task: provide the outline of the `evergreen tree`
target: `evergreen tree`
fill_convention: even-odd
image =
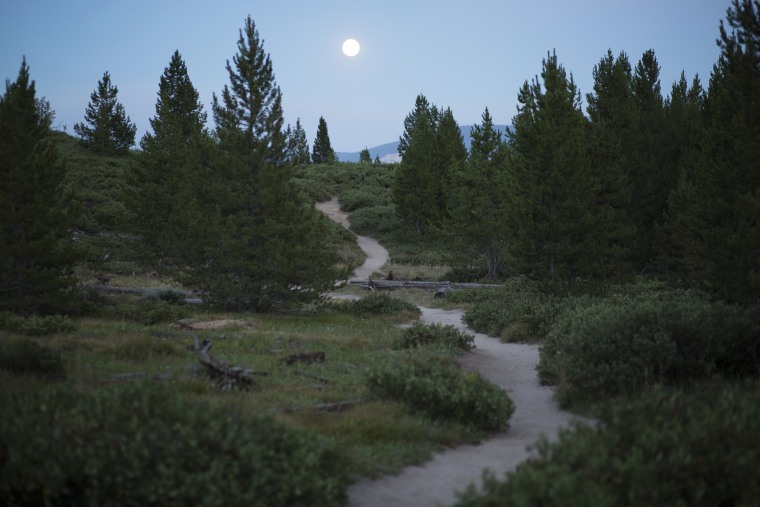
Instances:
[[[327,124],[323,117],[320,117],[316,137],[313,144],[312,161],[316,164],[327,164],[336,162],[337,158],[333,149],[332,149],[328,131]]]
[[[438,197],[437,202],[438,210],[442,223],[447,220],[452,203],[451,202],[452,194],[455,190],[452,181],[456,170],[461,167],[467,157],[467,151],[461,131],[450,108],[446,108],[441,113],[436,126],[436,149],[437,159],[435,163],[437,168],[437,179]]]
[[[160,78],[158,96],[155,108],[155,116],[149,121],[153,131],[146,134],[141,141],[142,152],[135,173],[135,196],[132,201],[137,223],[137,231],[153,258],[160,261],[159,268],[176,269],[175,275],[188,272],[185,266],[203,262],[204,241],[210,237],[209,231],[213,226],[217,206],[214,202],[214,185],[210,167],[210,155],[213,149],[213,143],[205,127],[207,117],[199,100],[199,95],[189,78],[186,66],[179,52],[175,51],[168,66]]]
[[[136,130],[135,125],[126,114],[123,105],[117,101],[118,88],[111,84],[111,79],[109,73],[105,72],[96,89],[91,95],[91,99],[85,111],[85,123],[78,123],[74,125],[74,129],[82,144],[96,153],[110,155],[127,153],[130,147],[134,145]]]
[[[360,153],[360,163],[371,163],[372,159],[369,151],[367,147],[365,147]]]
[[[287,139],[287,158],[289,163],[293,165],[305,165],[311,163],[311,160],[308,143],[305,132],[300,122],[300,117],[296,123],[295,129],[291,131],[290,125],[288,125],[286,137]]]
[[[632,198],[631,203],[636,223],[637,235],[636,247],[633,258],[637,270],[644,270],[653,265],[659,254],[656,250],[657,241],[656,224],[661,221],[669,193],[675,186],[678,176],[676,171],[666,171],[664,142],[665,136],[664,107],[659,78],[660,68],[653,50],[648,50],[642,56],[634,71],[633,80],[633,93],[635,108],[635,117],[634,128],[631,134],[632,139],[631,150],[627,155],[630,161],[629,179],[632,185]]]
[[[216,163],[221,177],[229,182],[222,212],[224,225],[218,248],[204,266],[208,273],[209,287],[216,300],[226,306],[264,310],[279,302],[312,299],[333,283],[335,274],[331,267],[334,255],[327,244],[324,223],[313,207],[303,201],[291,178],[291,167],[287,164],[281,93],[275,82],[270,57],[266,54],[253,21],[248,17],[238,39],[238,53],[227,66],[231,86],[225,86],[220,99],[214,94],[212,105],[221,154]]]
[[[635,120],[635,110],[632,87],[633,83],[630,64],[626,54],[622,52],[616,59],[610,50],[593,69],[594,92],[587,94],[587,111],[590,122],[588,136],[592,168],[599,180],[600,190],[594,208],[597,246],[595,250],[599,258],[599,263],[595,268],[595,275],[603,278],[618,277],[629,274],[631,270],[630,260],[634,248],[636,227],[631,215],[631,188],[628,163]]]
[[[404,133],[400,140],[399,151],[402,155],[402,159],[395,173],[392,190],[396,204],[403,219],[420,234],[440,223],[439,194],[439,186],[436,172],[437,168],[436,137],[437,108],[430,107],[424,96],[420,95],[416,101],[415,110],[406,117]]]
[[[727,12],[728,29],[721,21],[718,44],[722,52],[713,68],[704,107],[705,130],[698,156],[690,170],[682,172],[683,176],[671,198],[666,232],[678,240],[674,253],[681,278],[700,281],[729,299],[756,302],[760,297],[760,176],[757,163],[760,158],[760,47],[760,1],[733,0]]]
[[[465,265],[480,264],[485,261],[487,278],[495,279],[506,272],[506,242],[509,236],[508,221],[510,201],[508,191],[508,165],[507,148],[500,134],[494,127],[490,113],[487,108],[482,116],[482,124],[473,126],[470,134],[472,139],[469,155],[463,169],[454,173],[451,194],[452,208],[451,237]]]
[[[75,281],[71,274],[76,255],[69,242],[68,228],[72,222],[69,200],[63,189],[64,169],[50,137],[51,110],[43,111],[35,97],[35,82],[30,80],[29,70],[24,57],[16,82],[6,81],[6,92],[0,99],[0,311],[11,311],[23,314],[67,312],[71,297],[67,292],[74,286]]]
[[[541,75],[543,86],[536,77],[531,84],[525,83],[518,94],[519,105],[510,138],[515,154],[514,177],[510,192],[516,206],[516,222],[511,234],[510,245],[520,268],[535,277],[554,283],[572,282],[576,277],[589,276],[598,262],[594,248],[594,219],[592,210],[599,191],[599,184],[592,171],[585,140],[586,121],[580,108],[580,94],[572,78],[557,61],[556,53],[551,53],[544,61]]]

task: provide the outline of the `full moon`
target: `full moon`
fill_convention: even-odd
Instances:
[[[347,56],[352,57],[358,54],[360,50],[360,46],[358,42],[354,39],[348,39],[342,44],[342,49],[343,53]]]

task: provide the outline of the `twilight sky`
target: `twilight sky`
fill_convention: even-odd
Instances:
[[[98,0],[0,0],[0,77],[15,81],[24,54],[39,95],[47,97],[56,113],[54,127],[73,133],[73,124],[82,121],[89,97],[105,71],[109,71],[128,115],[138,128],[137,141],[143,136],[154,113],[159,79],[175,50],[179,50],[188,67],[188,73],[210,118],[212,93],[218,94],[229,81],[224,65],[235,55],[238,33],[250,13],[273,63],[277,84],[282,87],[285,121],[293,125],[299,117],[312,145],[320,115],[326,118],[331,142],[335,151],[354,151],[397,140],[418,93],[440,107],[450,107],[460,125],[478,123],[486,106],[498,124],[509,124],[515,113],[520,85],[540,73],[542,59],[554,48],[561,64],[572,74],[583,95],[593,90],[592,69],[608,51],[625,51],[634,67],[645,50],[653,48],[660,65],[663,96],[684,70],[689,81],[698,73],[705,87],[719,51],[715,42],[730,0],[320,0],[215,0],[134,0],[121,2]],[[358,39],[362,51],[352,59],[342,54],[341,44],[347,38]]]

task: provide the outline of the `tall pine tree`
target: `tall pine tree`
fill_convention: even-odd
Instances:
[[[35,82],[30,80],[29,69],[24,58],[16,82],[6,81],[6,92],[0,99],[0,311],[11,311],[23,314],[63,313],[70,310],[71,296],[66,292],[73,288],[75,281],[71,273],[76,256],[70,242],[68,229],[72,223],[70,203],[63,189],[64,169],[50,137],[50,114],[41,109],[35,95]]]
[[[74,130],[79,137],[82,145],[97,153],[108,155],[117,155],[127,153],[130,147],[134,145],[136,130],[136,126],[126,114],[124,107],[117,99],[118,88],[111,83],[110,74],[106,71],[101,80],[99,80],[97,89],[91,94],[91,99],[85,111],[85,122],[81,122],[74,125]]]
[[[324,224],[316,211],[303,200],[291,179],[291,166],[287,165],[285,135],[283,131],[282,98],[280,90],[275,81],[270,57],[265,52],[253,20],[248,16],[237,43],[238,54],[226,65],[231,84],[224,87],[220,98],[213,96],[213,110],[221,156],[216,163],[221,177],[228,180],[227,197],[223,210],[224,229],[215,255],[205,266],[210,275],[210,288],[217,301],[227,306],[263,310],[282,302],[312,299],[333,283],[335,274],[332,268],[334,253],[327,244]]]
[[[289,124],[286,135],[287,141],[287,158],[289,163],[296,166],[301,165],[305,165],[311,163],[311,157],[309,151],[309,147],[306,134],[298,118],[295,127],[292,131]]]
[[[189,273],[186,266],[204,262],[205,242],[211,235],[207,232],[217,226],[214,217],[218,216],[214,181],[210,166],[213,143],[205,127],[207,117],[199,100],[199,95],[189,78],[186,65],[178,51],[175,52],[160,79],[154,117],[149,121],[153,131],[146,134],[141,141],[142,152],[135,173],[136,196],[132,201],[137,222],[136,232],[140,234],[153,259],[159,262],[157,268],[167,270],[176,276]]]
[[[318,124],[317,133],[313,144],[312,161],[316,164],[328,164],[336,162],[337,158],[331,144],[329,136],[327,124],[324,118],[320,117]]]
[[[580,94],[573,80],[559,63],[555,53],[551,53],[543,62],[541,77],[523,85],[518,96],[519,105],[510,136],[515,154],[514,181],[511,190],[516,207],[516,226],[512,232],[510,246],[521,270],[539,279],[555,284],[572,283],[576,278],[591,275],[599,261],[595,254],[593,206],[599,192],[599,183],[592,170],[586,147],[586,121],[580,108]]]
[[[450,229],[452,244],[456,245],[460,264],[464,262],[465,268],[478,267],[485,264],[486,270],[486,278],[494,280],[507,272],[506,244],[509,234],[508,223],[510,200],[508,192],[508,166],[507,147],[499,132],[495,128],[490,113],[487,108],[482,116],[482,124],[473,126],[470,134],[472,139],[469,155],[462,169],[454,173],[451,192],[452,216]]]
[[[594,208],[596,227],[597,253],[599,261],[594,270],[595,276],[604,278],[621,277],[631,273],[631,255],[634,250],[636,227],[631,215],[631,186],[629,176],[630,167],[628,163],[635,122],[635,110],[632,87],[633,83],[630,64],[625,53],[621,53],[616,59],[609,50],[593,70],[594,92],[587,94],[587,111],[590,122],[588,138],[592,168],[600,182],[600,189]]]

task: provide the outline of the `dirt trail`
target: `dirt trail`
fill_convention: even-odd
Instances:
[[[478,371],[491,382],[503,388],[515,403],[516,409],[510,420],[509,431],[476,445],[465,445],[438,453],[426,464],[404,468],[398,475],[386,476],[376,480],[361,480],[348,489],[349,502],[352,507],[407,507],[447,506],[456,502],[456,493],[462,491],[471,483],[479,484],[483,471],[489,469],[499,477],[530,456],[529,448],[542,434],[553,438],[560,427],[568,425],[573,418],[570,413],[559,410],[552,397],[552,388],[539,385],[535,369],[538,362],[538,346],[526,344],[505,344],[484,334],[475,333],[462,323],[462,311],[433,309],[422,307],[422,320],[426,323],[448,324],[474,334],[476,348],[458,359],[464,369]],[[346,216],[338,210],[337,199],[326,203],[319,203],[317,207],[345,226],[349,226]],[[376,248],[367,249],[368,262],[386,262],[388,253],[376,259]],[[380,249],[385,250],[382,246],[374,242]]]
[[[383,247],[374,239],[366,236],[357,235],[357,245],[366,253],[367,258],[362,266],[357,267],[354,271],[352,277],[354,279],[367,280],[373,272],[377,271],[388,261],[389,257],[387,250]],[[327,215],[334,221],[350,230],[350,223],[348,219],[347,213],[340,211],[337,196],[331,200],[315,204],[318,209]]]

